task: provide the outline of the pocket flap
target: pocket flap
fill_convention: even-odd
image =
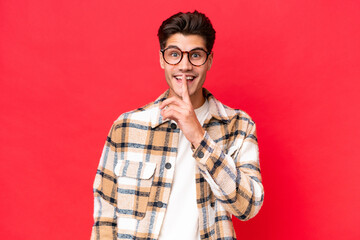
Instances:
[[[117,163],[117,164],[115,168],[115,174],[119,177],[126,177],[142,179],[150,179],[153,175],[155,171],[156,167],[156,163],[146,162],[139,162],[127,160],[122,160]]]

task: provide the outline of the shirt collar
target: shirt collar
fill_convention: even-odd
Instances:
[[[206,122],[210,121],[212,117],[222,122],[226,122],[230,119],[223,104],[214,97],[207,89],[203,88],[203,93],[204,97],[208,100],[209,104],[209,113],[210,113],[205,121]],[[151,127],[154,128],[170,120],[165,120],[163,119],[161,113],[160,115],[161,110],[159,108],[160,104],[169,96],[169,89],[168,89],[156,99],[153,104],[153,114],[151,114]]]

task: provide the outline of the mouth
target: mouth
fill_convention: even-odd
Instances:
[[[196,76],[192,75],[176,75],[174,76],[175,80],[179,83],[182,83],[182,79],[184,78],[188,81],[186,82],[193,82],[194,80],[195,78],[196,80]]]

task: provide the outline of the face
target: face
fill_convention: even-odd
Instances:
[[[192,101],[199,101],[199,99],[203,99],[202,91],[202,87],[204,83],[206,76],[207,71],[210,70],[212,64],[213,54],[211,53],[208,58],[205,64],[200,66],[194,66],[189,62],[188,58],[187,53],[184,53],[183,57],[180,63],[176,65],[171,65],[165,62],[163,58],[161,51],[160,54],[160,62],[161,68],[163,68],[165,72],[165,77],[170,90],[169,96],[173,96],[176,95],[181,98],[182,94],[182,79],[186,78],[190,97]],[[176,47],[183,51],[188,51],[192,50],[196,48],[201,48],[207,51],[205,42],[204,38],[199,35],[185,35],[177,33],[168,38],[165,48],[172,46]]]

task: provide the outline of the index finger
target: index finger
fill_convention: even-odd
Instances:
[[[186,103],[191,103],[190,97],[188,91],[187,81],[186,78],[183,78],[182,81],[182,97],[183,101],[188,102]]]

